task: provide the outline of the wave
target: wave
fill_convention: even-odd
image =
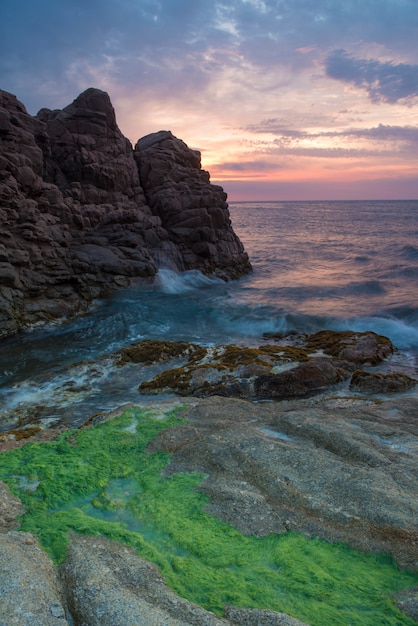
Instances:
[[[417,260],[418,258],[418,247],[417,247],[413,245],[406,245],[401,249],[401,253],[402,257],[411,260]]]
[[[375,316],[367,316],[355,318],[348,320],[343,320],[335,321],[332,325],[332,330],[351,330],[357,332],[361,332],[372,331],[378,334],[388,337],[397,348],[404,350],[418,348],[418,325],[409,324],[403,320],[397,319],[391,319]]]
[[[160,269],[156,276],[156,283],[161,289],[162,293],[173,294],[181,294],[193,291],[199,289],[209,288],[224,283],[221,279],[211,276],[207,276],[197,270],[190,270],[179,273],[169,269]]]

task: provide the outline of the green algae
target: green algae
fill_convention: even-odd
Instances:
[[[21,530],[37,534],[43,546],[57,562],[64,561],[70,532],[104,536],[124,543],[161,568],[166,581],[177,593],[219,614],[226,604],[257,608],[268,608],[292,615],[314,626],[360,624],[367,626],[379,624],[412,626],[415,622],[398,611],[391,598],[398,590],[418,584],[417,576],[399,570],[388,556],[371,555],[352,550],[344,544],[331,544],[318,539],[310,539],[293,532],[261,538],[241,535],[237,530],[203,511],[208,499],[198,488],[204,477],[197,473],[163,476],[171,455],[161,452],[149,454],[146,445],[163,429],[182,422],[174,412],[162,420],[138,408],[130,408],[117,418],[85,430],[66,432],[55,441],[41,444],[29,443],[21,448],[0,455],[0,477],[22,501],[27,511],[22,518]]]

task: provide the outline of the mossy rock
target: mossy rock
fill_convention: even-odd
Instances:
[[[379,393],[383,394],[401,392],[408,390],[418,384],[418,380],[412,378],[402,373],[395,373],[387,374],[366,372],[362,370],[356,370],[353,374],[350,383],[350,388],[368,393]]]
[[[163,393],[169,391],[183,395],[196,395],[200,396],[215,395],[225,395],[246,396],[250,395],[249,381],[261,373],[268,374],[275,365],[292,362],[296,364],[310,360],[306,349],[289,346],[280,346],[242,347],[234,345],[229,345],[212,348],[200,348],[191,344],[189,360],[185,365],[167,370],[155,376],[152,380],[142,382],[139,387],[140,393]]]
[[[306,347],[310,352],[321,351],[330,356],[337,358],[342,358],[348,361],[376,364],[382,361],[395,351],[393,344],[388,338],[370,331],[359,333],[351,331],[341,331],[323,330],[308,336],[306,339]]]
[[[139,386],[140,393],[157,393],[164,391],[172,390],[179,393],[186,392],[186,396],[189,390],[192,377],[191,368],[179,367],[177,368],[169,369],[159,374],[149,381],[143,381]]]
[[[241,365],[249,365],[255,363],[271,366],[279,361],[291,361],[300,362],[309,360],[309,356],[306,349],[292,346],[283,346],[267,345],[254,348],[241,347],[234,345],[228,345],[218,349],[217,359],[220,364],[224,365],[230,369],[234,369]]]
[[[41,427],[38,425],[36,426],[31,426],[26,428],[14,429],[9,431],[4,434],[8,437],[12,436],[15,440],[19,441],[24,439],[28,439],[37,434],[41,431]]]
[[[121,366],[130,363],[136,363],[151,364],[161,362],[167,362],[173,359],[179,358],[187,356],[192,359],[203,359],[206,353],[206,349],[194,344],[183,342],[164,341],[154,340],[144,340],[121,349],[117,354],[117,363]]]

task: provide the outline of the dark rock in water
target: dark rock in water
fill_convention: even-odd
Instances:
[[[404,374],[396,373],[387,374],[366,372],[361,370],[356,370],[353,374],[350,383],[350,388],[364,393],[377,394],[385,394],[402,392],[412,388],[418,384],[418,380],[412,378]]]
[[[366,332],[338,331],[323,330],[309,336],[307,340],[307,348],[312,351],[319,350],[330,356],[337,357],[343,360],[356,364],[367,364],[376,365],[391,355],[395,350],[393,345],[388,338],[382,336],[370,331]]]
[[[141,171],[140,175],[131,144],[119,130],[109,95],[97,89],[88,89],[62,110],[43,109],[33,118],[13,95],[0,90],[0,220],[2,225],[0,239],[0,336],[10,334],[22,327],[80,313],[86,309],[92,300],[139,281],[152,279],[162,262],[179,269],[194,268],[229,279],[241,276],[251,270],[248,258],[230,223],[225,194],[221,188],[210,184],[208,174],[200,169],[200,155],[169,133],[163,131],[138,142],[135,154]]]
[[[342,333],[331,331],[303,337],[286,337],[282,345],[262,345],[257,348],[247,348],[231,345],[207,348],[195,345],[174,342],[142,341],[121,351],[117,357],[119,365],[128,362],[149,362],[151,353],[155,361],[165,362],[176,357],[183,357],[183,362],[160,373],[152,379],[141,383],[139,390],[145,394],[165,393],[169,391],[186,396],[206,396],[213,395],[283,399],[312,395],[348,379],[360,360],[370,363],[378,363],[395,350],[392,343],[385,337],[370,333]],[[398,392],[407,388],[401,386],[399,382]],[[404,384],[405,377],[399,375]],[[388,380],[394,380],[394,375]]]
[[[318,391],[340,382],[349,376],[348,372],[342,368],[334,365],[329,359],[321,359],[317,358],[305,363],[303,363],[289,370],[276,374],[263,375],[258,377],[254,380],[254,391],[256,396],[279,398],[287,398],[303,396],[313,392]]]

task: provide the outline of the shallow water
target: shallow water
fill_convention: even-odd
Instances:
[[[254,344],[263,341],[263,333],[314,332],[321,329],[372,331],[389,337],[400,351],[392,358],[397,367],[411,375],[418,375],[418,201],[380,202],[283,202],[230,204],[232,225],[249,253],[254,272],[241,280],[226,283],[194,271],[179,274],[171,269],[161,269],[154,284],[146,288],[135,288],[117,293],[106,301],[97,303],[87,315],[76,320],[20,334],[0,342],[0,400],[6,411],[44,401],[48,418],[58,419],[66,402],[66,412],[108,409],[121,403],[141,399],[136,388],[144,375],[139,370],[121,380],[106,363],[98,365],[85,364],[69,372],[62,367],[85,360],[96,359],[134,341],[147,338],[190,341],[208,345],[229,343]]]

